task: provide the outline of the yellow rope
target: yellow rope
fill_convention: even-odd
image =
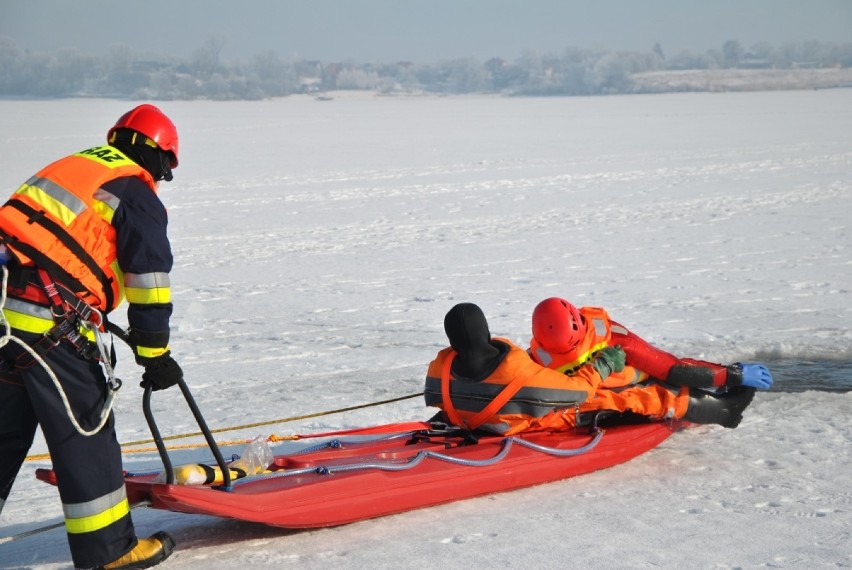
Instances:
[[[211,434],[220,433],[269,425],[296,421],[340,413],[392,403],[421,396],[421,392],[400,397],[337,409],[282,418],[272,420],[210,430]],[[202,431],[161,437],[163,441],[169,441],[200,436],[204,436]],[[207,442],[194,444],[185,444],[177,446],[166,446],[167,450],[186,449],[193,449],[207,446]],[[120,447],[124,448],[155,443],[154,438],[122,443]],[[127,454],[157,451],[156,447],[147,447],[129,450],[123,448],[122,453]],[[25,461],[36,461],[49,459],[50,455],[46,453],[26,456]],[[282,436],[272,434],[268,439],[273,442],[287,440],[298,439],[298,436]],[[236,445],[248,443],[250,439],[231,441],[217,442],[220,446]]]

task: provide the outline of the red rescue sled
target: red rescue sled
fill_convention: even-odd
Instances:
[[[173,470],[155,423],[150,416],[150,390],[145,391],[144,410],[170,480],[160,483],[161,473],[126,474],[127,493],[131,504],[147,502],[154,508],[178,512],[224,517],[293,529],[334,526],[438,504],[560,480],[620,464],[656,447],[683,426],[683,422],[668,422],[619,425],[600,430],[581,429],[569,432],[534,432],[511,437],[487,435],[476,438],[459,429],[438,429],[425,421],[384,425],[338,433],[304,436],[299,441],[280,443],[272,465],[263,473],[234,480],[183,382],[179,383],[214,453],[220,472],[226,474],[222,485],[175,485]],[[48,481],[52,473],[41,469],[37,476]]]
[[[400,437],[346,443],[345,438],[330,440],[327,447],[310,452],[276,456],[271,473],[234,481],[229,489],[152,483],[153,476],[128,476],[127,485],[130,502],[151,501],[153,507],[172,511],[232,518],[288,528],[306,528],[332,526],[487,494],[563,479],[619,464],[655,447],[673,433],[674,424],[650,423],[609,428],[593,435],[586,433],[534,433],[512,438],[488,436],[468,445],[462,435],[430,435],[428,429],[421,432],[404,432]],[[395,426],[387,426],[390,435]]]

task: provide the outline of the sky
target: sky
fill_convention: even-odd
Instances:
[[[528,344],[532,309],[541,299],[558,294],[580,305],[604,306],[615,319],[655,345],[680,355],[725,363],[743,361],[846,362],[846,391],[832,391],[804,368],[785,378],[778,369],[775,389],[757,394],[738,429],[702,426],[674,435],[656,449],[621,466],[564,481],[329,529],[295,532],[246,523],[146,509],[132,511],[139,535],[170,531],[178,547],[164,568],[384,569],[517,568],[519,559],[529,568],[835,568],[852,566],[852,421],[849,363],[852,359],[852,151],[852,88],[774,92],[529,98],[338,95],[326,102],[298,95],[266,101],[174,101],[157,103],[179,126],[181,165],[159,193],[167,207],[173,252],[171,349],[211,430],[262,422],[262,426],[218,433],[218,441],[334,430],[431,417],[421,398],[285,423],[276,420],[421,393],[428,363],[447,344],[442,318],[456,302],[475,302],[483,308],[493,334]],[[98,98],[43,101],[0,101],[0,186],[11,192],[48,161],[104,141],[105,132],[132,103]],[[0,538],[61,522],[63,513],[55,489],[34,479],[34,471],[50,461],[27,461],[0,516]],[[0,569],[70,569],[65,533],[57,529],[0,545]],[[125,443],[150,437],[141,409],[140,371],[127,348],[119,345],[117,375],[125,382],[115,405],[118,440]],[[164,437],[198,431],[183,400],[175,389],[155,394],[152,408]],[[128,469],[157,468],[160,460],[151,452],[125,456]],[[203,451],[174,451],[181,458],[208,459]],[[47,449],[39,434],[30,454]],[[123,308],[110,320],[125,325]],[[822,390],[796,391],[802,382]]]
[[[649,52],[658,41],[667,55],[675,55],[683,50],[698,53],[720,48],[727,40],[737,40],[746,48],[765,41],[777,46],[789,41],[852,42],[852,3],[847,0],[589,0],[442,0],[416,1],[384,0],[269,0],[238,2],[219,0],[146,1],[105,5],[102,1],[61,2],[53,0],[0,0],[0,36],[8,36],[25,49],[50,52],[69,47],[85,53],[98,53],[115,44],[125,44],[143,53],[170,54],[186,59],[213,37],[223,40],[222,60],[246,60],[269,49],[285,56],[324,61],[391,62],[404,60],[424,63],[463,57],[516,59],[526,50],[558,54],[568,47]]]

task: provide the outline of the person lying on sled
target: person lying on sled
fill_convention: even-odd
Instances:
[[[624,367],[625,354],[619,347],[606,347],[568,376],[534,362],[527,351],[504,338],[492,338],[485,315],[476,304],[462,303],[453,307],[445,317],[443,325],[451,346],[441,350],[429,366],[424,393],[426,405],[440,408],[441,412],[433,419],[474,430],[479,429],[506,435],[535,430],[563,430],[572,428],[576,424],[578,407],[592,398],[604,378]]]
[[[564,299],[553,297],[544,300],[537,305],[532,316],[532,337],[529,350],[532,359],[544,366],[570,375],[602,349],[613,346],[621,346],[626,354],[626,367],[610,375],[601,385],[592,403],[606,409],[621,409],[653,418],[680,418],[697,423],[716,423],[732,429],[740,423],[743,409],[748,406],[756,389],[768,390],[774,382],[771,373],[764,365],[755,363],[736,363],[728,366],[687,358],[681,358],[651,345],[622,325],[610,319],[607,311],[599,307],[576,307]]]
[[[607,378],[624,370],[626,353],[618,346],[606,346],[568,375],[535,362],[529,354],[505,339],[491,337],[485,316],[475,304],[463,303],[451,308],[443,323],[451,346],[443,349],[429,365],[425,389],[426,404],[441,410],[433,419],[459,426],[510,435],[525,431],[570,429],[576,426],[590,424],[601,411],[638,415],[653,419],[665,418],[676,397],[667,387],[657,382],[620,391],[601,387]],[[750,389],[729,395],[682,398],[673,416],[696,423],[738,424],[744,410],[751,401],[754,390]]]

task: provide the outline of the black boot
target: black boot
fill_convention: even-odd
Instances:
[[[755,393],[755,388],[737,387],[719,395],[697,390],[691,391],[688,408],[682,419],[697,424],[718,424],[727,428],[736,428],[742,419],[742,413],[751,402]]]

